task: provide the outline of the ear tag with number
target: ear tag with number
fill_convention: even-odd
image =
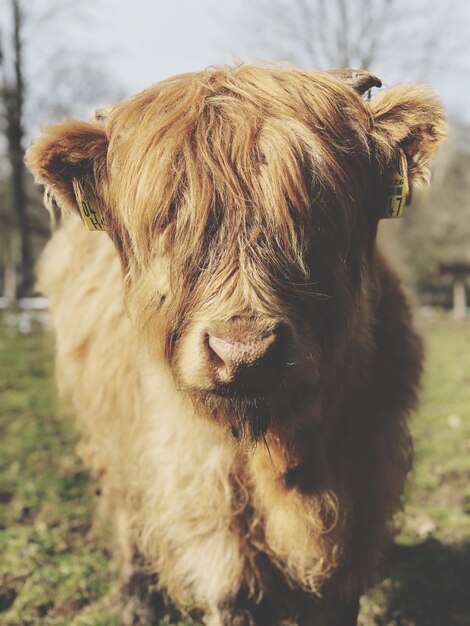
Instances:
[[[399,218],[403,216],[409,190],[407,167],[407,161],[404,152],[400,149],[400,156],[398,162],[395,167],[390,167],[387,172],[385,207],[384,211],[383,218]]]
[[[85,193],[81,183],[75,177],[72,182],[75,195],[78,207],[83,221],[88,230],[93,231],[100,231],[107,230],[107,225],[98,205],[92,203]],[[92,197],[94,195],[88,194]]]

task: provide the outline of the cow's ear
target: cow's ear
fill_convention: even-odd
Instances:
[[[440,102],[427,86],[407,84],[391,88],[380,94],[370,102],[370,106],[374,122],[373,134],[379,158],[382,162],[383,167],[394,167],[401,154],[406,157],[408,181],[409,185],[423,186],[429,183],[431,161],[441,141],[445,138],[446,130],[446,124],[443,108]]]
[[[41,135],[28,150],[26,157],[26,163],[34,175],[37,182],[45,185],[49,193],[64,210],[79,213],[90,230],[102,230],[106,229],[107,210],[103,195],[107,177],[107,163],[108,141],[104,127],[97,122],[85,122],[74,120],[70,120],[46,127]]]

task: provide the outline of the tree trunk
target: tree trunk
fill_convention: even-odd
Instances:
[[[20,254],[20,277],[18,286],[19,294],[25,294],[33,285],[33,259],[29,224],[27,212],[27,196],[25,190],[25,173],[23,141],[24,137],[23,119],[24,95],[22,29],[23,17],[18,0],[11,0],[14,29],[13,35],[14,53],[14,76],[12,82],[5,85],[7,112],[7,131],[9,154],[11,169],[12,208],[15,214],[20,242],[19,250]]]
[[[15,302],[17,290],[17,274],[15,265],[13,261],[6,261],[4,267],[4,283],[3,296],[7,303],[11,304]]]
[[[25,192],[25,169],[23,161],[24,157],[24,152],[21,145],[21,134],[16,131],[12,142],[10,146],[10,158],[12,170],[12,198],[13,208],[16,215],[17,221],[20,244],[20,278],[18,286],[19,291],[19,295],[23,295],[32,287],[33,281],[33,263],[31,247],[30,232],[27,210],[27,200]]]

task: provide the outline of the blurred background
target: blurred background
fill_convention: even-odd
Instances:
[[[170,3],[159,0],[0,0],[0,468],[0,624],[117,626],[116,591],[104,532],[91,526],[92,499],[87,475],[74,454],[76,436],[72,423],[57,402],[52,379],[53,346],[47,323],[47,305],[34,290],[34,265],[49,235],[49,218],[42,206],[42,196],[23,164],[24,152],[43,125],[69,116],[90,117],[97,106],[115,102],[173,74],[199,70],[210,65],[244,62],[280,62],[312,69],[342,67],[365,68],[377,74],[387,86],[402,82],[430,83],[445,105],[449,120],[449,138],[436,159],[431,189],[416,194],[403,219],[382,221],[379,239],[415,297],[417,323],[425,337],[428,355],[422,405],[412,424],[416,443],[416,462],[394,546],[385,564],[380,584],[363,599],[361,626],[470,626],[470,601],[467,590],[470,577],[470,327],[468,303],[470,275],[470,3],[465,0],[174,0]],[[169,614],[161,624],[177,623],[178,618]]]

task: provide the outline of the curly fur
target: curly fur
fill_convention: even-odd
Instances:
[[[68,215],[45,251],[39,270],[39,287],[48,296],[57,334],[57,367],[59,386],[80,419],[82,457],[101,485],[105,505],[115,521],[124,576],[129,576],[136,552],[158,578],[158,585],[182,610],[202,609],[207,624],[307,624],[344,626],[355,623],[356,599],[373,579],[389,523],[399,504],[412,453],[406,420],[415,403],[421,369],[422,345],[412,328],[409,309],[399,283],[375,247],[375,233],[385,200],[386,172],[402,149],[407,158],[410,185],[428,181],[430,160],[445,131],[441,106],[425,87],[408,85],[390,89],[368,102],[357,93],[380,81],[366,72],[320,72],[241,66],[178,76],[162,82],[106,111],[93,122],[69,121],[47,128],[28,153],[28,165]],[[280,323],[288,330],[289,344],[285,372],[279,391],[260,397],[215,394],[201,341],[206,327],[229,327],[233,337],[243,337],[253,328],[262,333]],[[109,236],[86,232],[78,216],[72,181],[77,177],[109,223]]]

